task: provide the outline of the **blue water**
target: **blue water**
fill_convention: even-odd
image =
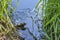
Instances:
[[[38,2],[38,0],[20,0],[18,1],[18,5],[17,9],[24,9],[28,8],[33,9],[36,5]],[[17,6],[15,5],[17,0],[13,0],[13,6]]]
[[[18,6],[16,7],[17,8],[16,11],[14,13],[12,18],[13,18],[12,21],[13,21],[14,25],[19,25],[21,23],[25,22],[27,24],[25,25],[26,30],[18,30],[19,34],[22,38],[25,38],[25,40],[35,40],[36,37],[37,40],[41,40],[42,35],[44,34],[42,29],[42,12],[41,9],[40,10],[39,15],[37,9],[34,9],[35,6],[36,6],[37,3],[38,3],[38,0],[19,0],[19,2],[18,2]],[[12,4],[15,7],[16,6],[16,1],[15,0],[13,0],[13,4]],[[31,33],[33,33],[31,34]],[[32,35],[32,34],[34,34]],[[34,10],[33,9],[34,9]],[[32,10],[33,10],[33,11]],[[35,38],[34,38],[35,37]]]

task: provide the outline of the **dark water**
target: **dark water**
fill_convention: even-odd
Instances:
[[[14,25],[19,25],[21,23],[25,22],[27,24],[25,25],[26,30],[18,30],[19,31],[19,34],[22,38],[25,38],[25,40],[41,40],[42,37],[44,33],[42,28],[42,11],[41,11],[41,7],[40,7],[40,12],[38,13],[38,10],[33,8],[35,7],[38,1],[38,0],[21,0],[21,1],[19,1],[18,6],[14,14],[13,14],[13,20],[12,20],[14,24]],[[13,0],[13,6],[15,6],[15,0]],[[34,10],[33,9],[34,9]],[[33,10],[33,11],[32,11]]]

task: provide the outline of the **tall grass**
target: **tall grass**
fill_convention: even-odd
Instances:
[[[0,0],[0,40],[20,40],[20,37],[18,36],[18,33],[16,29],[12,23],[10,19],[9,15],[11,13],[10,10],[8,9],[9,5],[11,6],[12,5],[12,0]],[[12,7],[11,8],[12,8]]]
[[[47,34],[49,37],[47,40],[60,40],[60,0],[47,0],[49,1],[45,0],[44,1],[45,6],[44,4],[45,9],[42,10],[44,11],[43,14],[45,15],[43,19],[43,26],[44,30]],[[47,2],[46,3],[46,1],[47,1]]]
[[[41,0],[43,1],[42,10],[44,16],[43,17],[43,29],[45,33],[46,31],[46,39],[44,40],[60,40],[60,0]],[[36,7],[37,8],[40,2],[39,2]]]

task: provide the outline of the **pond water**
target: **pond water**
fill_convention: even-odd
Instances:
[[[16,10],[15,13],[13,14],[13,18],[12,21],[14,23],[14,25],[19,25],[20,23],[24,23],[25,22],[27,24],[25,25],[26,30],[18,30],[19,34],[22,38],[24,38],[25,40],[41,40],[42,37],[44,33],[42,28],[42,11],[41,11],[41,7],[40,7],[40,12],[39,12],[39,15],[37,9],[34,9],[35,6],[36,6],[37,3],[38,3],[38,0],[21,0],[19,2]],[[15,0],[13,0],[13,4],[11,5],[16,6],[16,1]],[[33,9],[34,9],[34,10]],[[32,10],[33,10],[33,11]]]
[[[17,10],[20,9],[26,9],[28,8],[33,9],[35,7],[39,0],[18,0],[18,4]],[[13,6],[16,6],[16,2],[17,0],[13,0]]]

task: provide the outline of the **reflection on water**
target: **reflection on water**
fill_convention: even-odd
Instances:
[[[17,30],[19,31],[19,35],[23,38],[25,38],[25,40],[40,40],[42,35],[43,35],[42,25],[42,21],[41,18],[38,18],[37,11],[34,10],[32,13],[31,11],[28,7],[28,9],[24,9],[23,11],[23,9],[15,12],[13,15],[13,20],[12,20],[15,26],[18,25],[20,25],[20,23],[24,23],[25,21],[26,25],[25,26],[26,30]],[[37,15],[37,16],[36,17],[36,15]]]
[[[32,5],[30,5],[26,7],[27,4],[21,7],[22,4],[20,5],[16,10],[16,12],[14,14],[12,14],[12,21],[14,25],[16,26],[16,25],[20,25],[21,23],[26,23],[26,25],[24,26],[26,28],[26,30],[18,30],[19,34],[21,37],[24,38],[25,40],[41,40],[42,36],[44,35],[43,29],[42,29],[42,11],[41,10],[42,10],[41,6],[40,6],[40,11],[38,12],[38,10],[37,9],[35,9],[32,11],[31,8],[28,8],[28,7],[32,7],[33,8],[33,6]],[[37,0],[35,0],[35,3],[34,2],[32,2],[33,5],[36,5],[37,2]],[[33,0],[30,0],[30,2]],[[25,0],[23,4],[25,3]],[[20,6],[22,9],[20,9]],[[26,0],[28,2],[29,0],[28,1]],[[14,2],[13,2],[14,3]],[[20,4],[20,3],[19,3]],[[34,3],[34,4],[33,4]],[[15,5],[14,5],[15,6]],[[23,8],[24,7],[24,8]],[[26,8],[25,8],[26,7]]]
[[[14,8],[16,5],[16,1],[18,1],[18,5],[17,10],[20,9],[24,9],[28,8],[33,9],[36,5],[39,0],[13,0],[13,4]]]

